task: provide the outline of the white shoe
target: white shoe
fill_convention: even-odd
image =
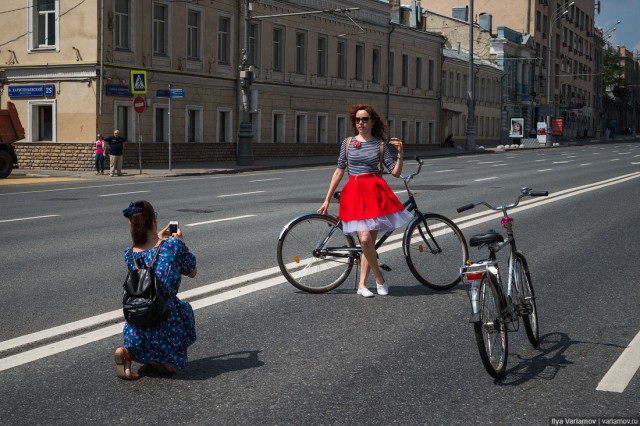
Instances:
[[[389,294],[388,286],[386,282],[381,285],[377,284],[376,283],[377,289],[378,296],[379,295],[385,296]]]
[[[367,298],[373,297],[375,295],[367,288],[358,288],[357,293],[357,294]]]

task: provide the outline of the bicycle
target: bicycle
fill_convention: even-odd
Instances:
[[[285,278],[295,287],[308,293],[321,293],[330,291],[338,287],[346,280],[355,264],[359,265],[362,254],[362,250],[352,236],[343,234],[341,220],[334,216],[315,213],[306,213],[295,218],[283,227],[278,240],[277,253],[278,264]],[[423,213],[419,210],[413,193],[409,187],[409,183],[420,171],[424,162],[417,157],[413,157],[419,164],[416,172],[405,177],[401,176],[409,198],[402,204],[415,215],[406,228],[402,239],[403,253],[410,270],[420,283],[434,290],[443,290],[451,288],[460,282],[460,268],[468,258],[468,250],[464,236],[454,222],[440,214],[432,213]],[[390,231],[383,234],[374,245],[377,251],[394,231]],[[380,268],[388,272],[392,269],[381,263]],[[340,191],[335,191],[334,198],[339,199]]]
[[[489,374],[496,379],[503,377],[506,369],[508,353],[508,332],[519,331],[519,317],[523,319],[524,326],[529,342],[536,348],[539,342],[538,316],[535,295],[526,258],[517,248],[513,228],[513,219],[507,214],[508,210],[515,208],[524,196],[548,196],[548,191],[534,191],[530,188],[521,188],[521,192],[514,203],[495,207],[484,201],[468,204],[457,209],[459,213],[473,208],[478,205],[483,205],[492,210],[502,212],[501,225],[506,229],[507,237],[493,230],[472,236],[469,241],[470,247],[488,248],[489,254],[488,258],[473,262],[469,260],[461,269],[461,276],[464,283],[469,284],[467,290],[471,305],[471,316],[470,321],[474,326],[474,332],[482,363]],[[510,250],[506,292],[495,254],[507,245]]]

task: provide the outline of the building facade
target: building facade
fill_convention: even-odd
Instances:
[[[141,149],[129,148],[125,154],[125,165],[164,163],[171,146],[174,162],[235,159],[238,127],[243,106],[238,68],[243,62],[254,71],[249,105],[254,157],[336,154],[340,143],[352,130],[348,117],[349,105],[360,102],[372,104],[388,119],[391,133],[418,149],[438,146],[443,137],[437,125],[441,118],[440,99],[442,37],[402,22],[390,23],[390,5],[388,1],[262,0],[258,2],[227,0],[212,2],[179,2],[168,0],[102,0],[72,4],[58,0],[5,0],[0,6],[0,21],[4,29],[0,59],[0,102],[14,101],[26,131],[26,141],[17,144],[22,167],[90,168],[95,133],[110,134],[117,127],[131,144],[141,143]],[[138,114],[133,108],[134,95],[143,97],[146,110]],[[246,3],[251,3],[250,19],[244,20]],[[143,77],[138,88],[132,83],[132,70],[135,77]],[[247,53],[243,58],[244,34],[247,34]],[[327,9],[342,10],[332,13],[315,13]],[[42,152],[57,154],[43,159]]]

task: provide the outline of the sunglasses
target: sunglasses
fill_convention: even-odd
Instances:
[[[364,117],[356,117],[355,120],[356,124],[358,122],[368,122],[370,121],[370,117],[368,116]]]

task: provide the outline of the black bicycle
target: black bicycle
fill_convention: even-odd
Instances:
[[[359,264],[362,253],[360,245],[355,242],[353,237],[343,234],[341,221],[336,216],[308,213],[297,217],[285,225],[279,236],[277,250],[277,260],[282,273],[291,284],[301,290],[312,293],[328,292],[338,287],[346,280],[355,264]],[[418,163],[418,171],[408,176],[401,176],[409,198],[403,203],[407,210],[413,213],[414,217],[406,227],[402,241],[403,253],[410,270],[420,283],[434,290],[443,290],[451,288],[460,282],[460,269],[468,258],[468,248],[463,234],[453,221],[444,216],[434,213],[422,213],[419,209],[413,194],[409,187],[409,183],[420,171],[424,162],[417,157],[413,157]],[[383,234],[375,244],[376,251],[386,242],[393,230]],[[383,270],[390,271],[388,266],[381,264]],[[339,200],[338,190],[333,197]]]

